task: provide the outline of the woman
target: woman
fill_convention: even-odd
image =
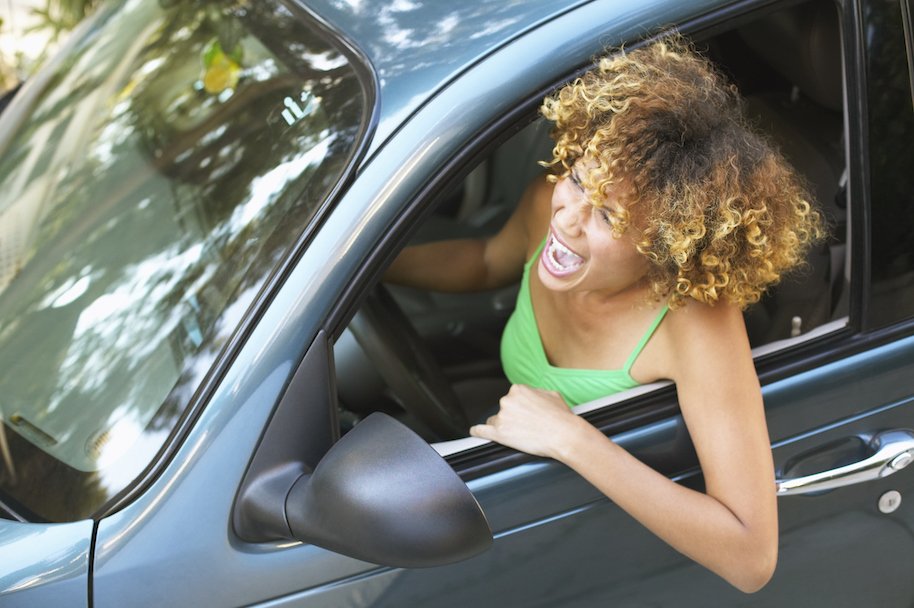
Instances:
[[[489,239],[448,241],[407,248],[389,268],[387,280],[433,289],[459,291],[497,287],[522,279],[518,303],[502,338],[502,362],[512,386],[496,415],[470,429],[472,435],[565,463],[670,545],[748,593],[759,589],[770,579],[776,565],[778,532],[773,467],[760,390],[741,313],[788,270],[802,263],[807,247],[822,236],[821,220],[796,174],[765,140],[746,127],[735,90],[679,37],[601,60],[594,69],[545,100],[541,113],[555,124],[552,175],[529,186],[516,211],[499,233]],[[681,410],[699,459],[706,486],[705,493],[686,489],[646,466],[569,410],[569,406],[663,378],[676,383]]]

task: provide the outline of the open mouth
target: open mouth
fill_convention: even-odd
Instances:
[[[555,276],[562,277],[573,273],[579,269],[584,263],[584,259],[569,248],[556,237],[554,231],[551,231],[541,257],[542,263],[548,272]]]

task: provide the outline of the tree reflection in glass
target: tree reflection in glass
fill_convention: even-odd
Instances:
[[[25,510],[54,521],[85,517],[132,480],[158,450],[258,289],[338,180],[353,151],[364,120],[364,95],[348,59],[279,4],[236,2],[210,3],[133,0],[102,10],[89,29],[21,93],[0,120],[0,408],[19,476],[0,472],[0,486]]]

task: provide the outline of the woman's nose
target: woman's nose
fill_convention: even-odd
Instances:
[[[589,205],[574,201],[576,202],[570,202],[564,205],[557,211],[555,219],[561,229],[570,236],[576,235],[581,230],[584,225]]]

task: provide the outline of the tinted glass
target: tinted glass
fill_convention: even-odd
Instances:
[[[107,8],[75,44],[30,83],[0,117],[0,410],[4,423],[0,485],[8,501],[35,516],[57,521],[85,517],[134,479],[162,445],[216,356],[268,275],[341,176],[354,151],[365,115],[365,96],[347,57],[294,14],[275,2],[187,2],[171,0],[129,0]]]
[[[867,69],[869,148],[872,225],[872,250],[871,266],[872,288],[868,319],[871,326],[881,326],[914,316],[914,220],[914,123],[914,110],[904,23],[906,0],[864,2],[865,38],[867,45]]]

